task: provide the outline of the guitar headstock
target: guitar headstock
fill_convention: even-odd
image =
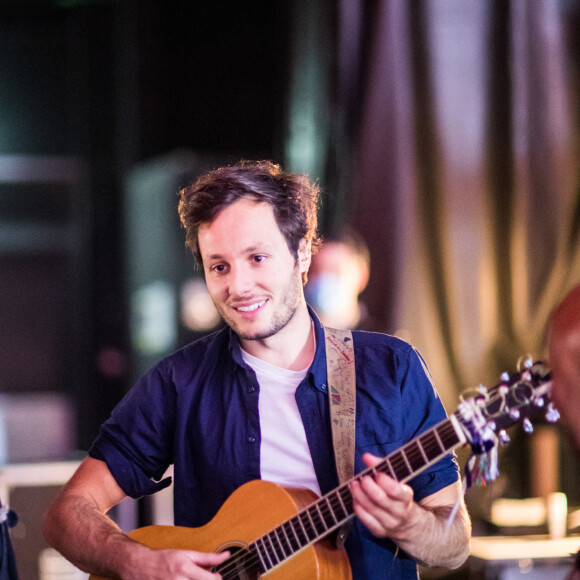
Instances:
[[[510,441],[505,429],[521,421],[526,432],[531,432],[533,427],[530,419],[538,415],[543,411],[547,421],[554,422],[559,419],[559,414],[549,399],[551,383],[551,371],[546,364],[528,359],[523,362],[523,368],[514,374],[502,373],[501,382],[491,389],[481,386],[474,390],[464,394],[455,416],[461,424],[465,435],[472,448],[473,454],[480,454],[488,451],[498,443],[505,444]]]

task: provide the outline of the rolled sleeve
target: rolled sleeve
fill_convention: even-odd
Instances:
[[[114,442],[109,441],[106,435],[102,435],[94,442],[89,451],[89,455],[93,458],[105,461],[111,473],[125,494],[130,497],[137,499],[145,495],[150,495],[168,487],[172,482],[172,477],[167,477],[159,481],[155,481],[125,455]]]
[[[105,461],[112,474],[119,485],[128,496],[136,498],[153,493],[170,485],[171,478],[161,479],[172,461],[172,445],[173,437],[169,428],[174,412],[175,404],[170,373],[162,366],[158,366],[142,377],[117,406],[110,417],[101,427],[98,434],[89,451],[91,457]]]

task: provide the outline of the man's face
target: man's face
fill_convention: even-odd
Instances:
[[[301,272],[308,266],[309,260],[296,260],[289,250],[287,243],[276,222],[272,208],[268,203],[240,200],[222,210],[213,222],[201,225],[198,235],[199,246],[208,290],[218,310],[225,321],[243,340],[259,340],[271,337],[290,325],[298,308],[304,301],[301,278]]]

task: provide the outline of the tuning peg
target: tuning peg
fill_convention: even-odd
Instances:
[[[553,406],[553,403],[549,403],[549,404],[546,411],[545,417],[548,422],[557,422],[560,418],[560,414],[558,410]]]
[[[508,373],[504,371],[500,376],[501,380],[505,382],[508,382],[510,378],[509,373]]]
[[[518,371],[522,370],[523,369],[528,369],[532,367],[534,363],[534,359],[531,355],[527,355],[519,358],[517,363],[517,367]]]
[[[498,436],[500,444],[503,446],[507,445],[510,441],[510,437],[507,432],[503,429],[499,431]]]
[[[545,400],[541,397],[537,397],[539,398],[534,399],[534,405],[539,408],[540,408],[544,407],[545,403]]]
[[[484,397],[479,397],[475,399],[475,401],[476,405],[481,409],[485,409],[487,405],[486,400]]]
[[[515,421],[519,420],[520,416],[520,410],[516,408],[514,408],[509,411],[510,418]]]
[[[522,423],[524,431],[529,434],[533,432],[533,425],[530,420],[526,417],[523,421]]]

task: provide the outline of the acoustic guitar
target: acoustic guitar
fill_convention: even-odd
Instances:
[[[504,374],[502,382],[489,390],[480,386],[472,396],[463,399],[455,413],[384,458],[379,465],[365,470],[334,490],[319,498],[309,490],[284,488],[269,482],[258,480],[244,484],[232,494],[209,523],[199,528],[172,526],[149,526],[137,529],[127,534],[134,540],[154,549],[179,549],[212,552],[231,551],[231,556],[213,569],[226,580],[254,580],[267,575],[269,580],[347,580],[352,578],[347,555],[340,543],[331,541],[333,534],[341,529],[354,515],[349,483],[377,472],[385,473],[400,482],[406,482],[461,445],[469,444],[474,455],[484,454],[499,442],[508,440],[505,429],[523,418],[526,431],[531,429],[529,418],[545,408],[547,421],[556,421],[560,416],[549,401],[551,372],[543,363],[530,361],[522,371],[510,375]]]

